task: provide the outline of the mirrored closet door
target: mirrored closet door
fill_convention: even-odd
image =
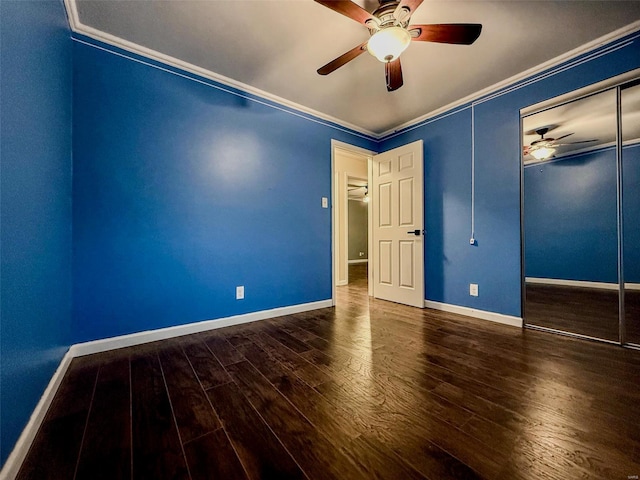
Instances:
[[[634,246],[640,245],[640,103],[640,86],[629,82],[569,100],[564,99],[554,105],[547,102],[543,107],[522,116],[523,219],[524,319],[526,325],[615,343],[640,343],[639,301],[640,297],[640,250]]]

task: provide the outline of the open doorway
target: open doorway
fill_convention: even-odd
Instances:
[[[347,239],[348,268],[347,283],[353,285],[354,284],[368,292],[368,267],[369,251],[368,247],[369,229],[368,223],[369,203],[370,198],[369,193],[368,181],[366,178],[348,177]]]
[[[338,288],[349,286],[356,278],[360,286],[364,286],[364,296],[369,294],[369,278],[370,272],[368,268],[369,254],[371,250],[370,225],[370,213],[364,200],[371,193],[368,188],[370,175],[372,152],[337,141],[332,141],[332,161],[333,183],[332,201],[333,215],[333,297],[335,301]]]

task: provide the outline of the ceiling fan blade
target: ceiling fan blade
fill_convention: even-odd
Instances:
[[[481,32],[482,28],[482,24],[434,24],[430,25],[412,25],[408,27],[410,32],[413,30],[419,30],[417,36],[412,36],[412,41],[422,41],[444,43],[469,45],[475,42]]]
[[[385,63],[385,73],[387,86],[387,90],[390,92],[399,89],[403,84],[403,79],[401,66],[400,62],[400,58],[399,58],[391,62]]]
[[[318,3],[352,19],[364,25],[370,20],[378,24],[377,19],[368,12],[350,0],[314,0]]]
[[[589,143],[598,141],[598,139],[593,139],[589,140],[579,141],[574,142],[560,143],[553,142],[555,146],[559,146],[570,145],[585,143]]]
[[[421,4],[424,0],[402,0],[397,7],[393,14],[396,19],[405,19],[415,12],[415,11]],[[401,13],[403,9],[407,9],[409,13]]]
[[[569,136],[574,135],[575,132],[570,133],[565,135],[563,135],[554,139],[552,140],[556,141],[560,140]]]
[[[363,42],[363,43],[355,47],[317,70],[320,75],[326,75],[333,72],[337,69],[355,58],[365,51],[367,42]]]

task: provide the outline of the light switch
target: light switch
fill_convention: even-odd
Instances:
[[[322,197],[322,202],[321,200],[322,208],[328,208],[328,198],[326,197]]]

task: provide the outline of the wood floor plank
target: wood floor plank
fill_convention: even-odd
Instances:
[[[333,348],[341,348],[357,357],[367,358],[372,348],[378,347],[382,344],[371,345],[371,339],[365,336],[354,334],[348,330],[338,331],[332,326],[323,322],[305,320],[300,322],[303,327],[310,332],[316,335],[316,339],[309,339],[306,343],[315,348],[322,350],[330,346]]]
[[[210,350],[224,367],[225,366],[244,360],[244,358],[224,337],[214,334],[205,335],[205,343]]]
[[[249,402],[235,383],[229,383],[210,389],[206,392],[221,419],[225,430],[249,478],[255,480],[273,478],[301,479],[306,478],[301,469],[271,430],[264,422],[256,410]]]
[[[379,403],[390,403],[399,408],[412,412],[417,415],[424,415],[428,417],[435,417],[449,423],[453,426],[460,426],[467,422],[472,416],[471,412],[427,389],[423,389],[408,385],[392,371],[377,372],[374,368],[362,374],[345,370],[334,376],[334,382],[342,385],[347,391],[356,392],[377,398]]]
[[[159,360],[155,353],[131,356],[132,405],[133,429],[132,433],[133,453],[133,479],[177,479],[185,480],[189,478],[187,467],[161,368]]]
[[[205,344],[199,340],[190,340],[182,343],[182,347],[190,362],[202,386],[205,390],[232,381],[227,372]]]
[[[429,438],[429,433],[422,428],[422,424],[409,419],[403,419],[402,415],[371,404],[369,398],[363,399],[358,396],[346,396],[342,393],[334,390],[328,385],[322,385],[324,393],[328,395],[328,399],[338,407],[346,408],[352,412],[353,421],[361,425],[362,431],[370,432],[381,443],[394,452],[408,464],[412,466],[426,477],[432,479],[478,479],[482,477],[468,466],[432,442]]]
[[[255,367],[262,372],[289,401],[308,419],[334,443],[343,447],[343,452],[371,478],[423,478],[420,474],[399,459],[384,445],[373,438],[365,439],[363,433],[367,429],[357,430],[352,416],[338,406],[333,406],[299,379],[288,374],[284,367],[278,366],[268,361],[268,356],[255,345],[244,345],[242,351]]]
[[[291,370],[310,386],[314,386],[329,380],[329,376],[312,364],[277,341],[267,334],[261,333],[256,338],[256,343],[270,356],[287,367]]]
[[[271,327],[266,330],[266,333],[282,344],[286,347],[297,353],[301,353],[307,351],[311,349],[311,347],[305,343],[299,340],[285,331],[276,327]]]
[[[339,450],[329,439],[324,436],[302,415],[248,362],[240,362],[228,367],[230,373],[236,382],[240,384],[251,403],[289,451],[295,455],[296,460],[308,477],[313,478],[338,479],[367,479],[366,473],[361,470],[344,455]]]
[[[365,433],[352,440],[349,445],[342,448],[342,453],[349,458],[361,471],[365,472],[367,478],[384,480],[396,478],[401,479],[423,479],[428,478],[420,474],[420,473],[391,452],[380,442],[374,438],[369,438]]]
[[[296,325],[297,317],[298,316],[292,315],[285,317],[280,317],[274,320],[274,325],[306,344],[308,340],[316,339],[316,335],[303,329]]]
[[[525,428],[531,424],[525,416],[518,413],[521,408],[520,404],[511,405],[509,402],[506,409],[505,404],[495,403],[480,396],[476,395],[471,391],[444,381],[434,389],[434,392],[474,413],[478,417],[494,422],[518,434]]]
[[[207,434],[192,441],[185,445],[185,452],[187,459],[192,480],[243,480],[248,478],[224,430],[221,428],[211,433]]]
[[[370,362],[353,356],[339,349],[329,350],[330,354],[314,348],[306,352],[299,354],[305,359],[330,375],[340,374],[344,370],[349,370],[355,373],[362,373],[370,370],[372,366]]]
[[[305,358],[309,358],[327,370],[335,381],[349,383],[351,387],[363,382],[368,386],[373,382],[378,385],[380,391],[394,392],[396,397],[413,405],[419,405],[418,409],[424,409],[430,413],[448,421],[454,425],[462,425],[471,417],[471,413],[450,402],[445,398],[428,392],[441,383],[438,379],[423,374],[413,377],[413,371],[406,372],[391,361],[391,356],[379,351],[372,355],[370,362],[380,365],[389,366],[379,372],[372,368],[372,363],[366,365],[364,361],[349,356],[346,352],[333,350],[330,355],[313,350],[302,354]]]
[[[100,367],[93,399],[77,467],[75,479],[130,479],[132,474],[131,461],[131,426],[130,403],[130,381],[129,358],[109,363]]]
[[[593,422],[597,420],[597,415],[589,415],[586,411],[584,416],[578,421],[568,421],[566,417],[550,410],[537,408],[535,405],[525,404],[532,420],[532,426],[527,429],[522,437],[530,440],[529,445],[535,445],[537,450],[547,449],[555,452],[555,457],[596,474],[603,478],[615,478],[627,471],[638,467],[639,456],[631,452],[638,451],[638,442],[628,442],[624,445],[611,440],[610,427],[605,426],[593,428]]]
[[[99,363],[85,357],[80,357],[72,361],[39,431],[19,472],[17,479],[52,480],[59,478],[73,478],[98,374],[99,368]]]
[[[403,408],[385,392],[376,389],[368,391],[364,388],[352,389],[352,385],[329,382],[315,388],[333,403],[337,405],[348,401],[352,410],[360,412],[360,417],[366,422],[371,424],[370,428],[380,436],[380,440],[389,444],[390,448],[403,449],[396,442],[404,442],[409,432],[417,436],[410,445],[421,450],[423,446],[427,446],[427,450],[433,453],[438,462],[446,460],[444,471],[464,471],[473,469],[481,475],[490,478],[496,475],[504,458],[504,454],[491,449],[453,426],[426,412],[417,415],[415,410]],[[431,469],[435,468],[438,475],[443,471],[431,462],[420,466],[412,464],[430,479],[435,474]],[[410,459],[399,453],[401,457],[409,461]],[[429,468],[426,471],[420,468]]]
[[[214,333],[215,337],[224,338],[231,345],[234,347],[248,343],[250,343],[257,332],[264,331],[269,321],[268,319],[264,322],[254,323],[238,325],[230,328],[224,328],[219,330]]]
[[[159,350],[159,356],[173,410],[181,440],[184,443],[218,429],[221,425],[217,416],[213,410],[201,385],[183,351],[176,345],[169,345]]]
[[[348,444],[362,433],[354,427],[347,413],[340,409],[335,408],[313,389],[297,377],[290,371],[267,355],[261,348],[254,344],[245,344],[239,348],[252,365],[265,376],[280,393],[285,397],[319,429],[323,431],[327,437],[331,438],[337,443]]]

